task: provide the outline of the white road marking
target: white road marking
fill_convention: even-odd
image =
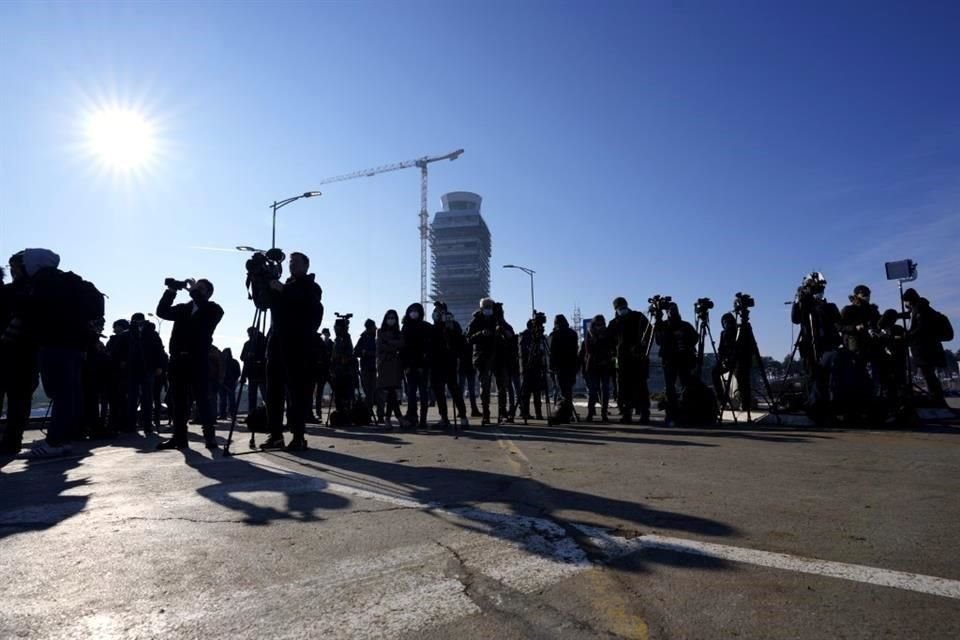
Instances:
[[[645,535],[630,539],[614,536],[599,528],[572,524],[611,559],[644,549],[661,549],[788,571],[804,573],[906,590],[960,600],[960,580],[956,580],[854,564],[810,558],[747,548],[655,535]],[[522,529],[543,530],[551,539],[551,548],[558,554],[557,559],[569,568],[588,562],[583,554],[578,555],[566,545],[557,544],[557,537],[566,537],[562,528],[546,519],[497,513],[470,507],[446,509],[404,498],[399,498],[343,485],[330,484],[328,490],[346,495],[370,498],[396,505],[408,506],[445,513],[471,520],[503,525],[510,522]],[[573,541],[567,538],[573,547],[579,549]]]

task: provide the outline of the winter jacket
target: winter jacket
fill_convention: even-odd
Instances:
[[[502,330],[499,322],[495,315],[487,316],[483,315],[481,311],[477,309],[474,313],[467,330],[466,339],[473,348],[473,361],[476,369],[487,370],[495,368],[498,352],[502,350]]]
[[[270,290],[271,329],[268,341],[268,352],[273,353],[280,349],[287,357],[308,358],[313,345],[313,338],[322,323],[324,312],[321,287],[315,282],[315,274],[309,274],[299,278],[289,277],[281,292]]]
[[[618,363],[635,362],[646,357],[649,323],[646,317],[639,311],[631,310],[624,315],[615,315],[608,324],[607,332],[614,342]]]
[[[551,333],[549,341],[550,351],[550,367],[559,374],[575,374],[578,368],[578,337],[576,331],[568,327],[555,328]]]
[[[208,300],[200,303],[190,302],[172,305],[177,292],[168,289],[162,296],[155,313],[159,318],[174,322],[170,339],[170,355],[173,360],[186,352],[196,359],[206,358],[212,342],[212,336],[223,315],[223,309],[216,303]]]
[[[404,369],[429,368],[430,344],[433,326],[423,320],[423,307],[417,302],[408,307],[403,317],[401,333],[403,340],[400,355]],[[409,319],[409,313],[413,310],[417,310],[420,314],[417,320]]]
[[[605,328],[597,331],[590,330],[586,334],[580,349],[580,359],[582,370],[585,375],[602,374],[611,374],[614,369],[614,358],[615,350],[614,341]]]
[[[359,358],[361,371],[376,371],[376,332],[372,333],[365,331],[358,337],[354,350],[354,356]]]
[[[403,370],[400,359],[400,352],[404,343],[399,329],[382,326],[378,333],[376,341],[377,375],[377,383],[379,388],[388,389],[401,387],[403,379]]]
[[[910,324],[907,334],[907,341],[915,362],[918,367],[930,366],[940,368],[946,366],[946,358],[943,346],[939,339],[937,325],[938,319],[937,315],[926,298],[920,298],[917,304],[913,305],[910,315]]]

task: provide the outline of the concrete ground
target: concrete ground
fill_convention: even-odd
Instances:
[[[157,439],[131,436],[85,449],[68,459],[37,462],[0,458],[0,565],[3,569],[0,638],[550,638],[960,638],[960,429],[946,425],[913,431],[823,430],[743,425],[708,428],[666,428],[656,419],[652,427],[588,424],[549,426],[542,422],[470,429],[458,438],[439,432],[388,432],[374,428],[339,430],[311,427],[308,452],[248,453],[247,434],[241,433],[232,458],[209,454],[195,430],[190,452],[153,452]]]

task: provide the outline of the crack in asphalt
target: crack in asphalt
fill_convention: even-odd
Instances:
[[[545,602],[539,597],[542,592],[528,595],[510,587],[473,569],[457,549],[438,540],[432,541],[451,555],[445,574],[462,584],[462,593],[479,608],[480,612],[500,616],[522,628],[524,637],[540,640],[552,640],[570,633],[579,638],[586,634],[592,637],[613,639],[621,637],[595,628],[590,624]]]

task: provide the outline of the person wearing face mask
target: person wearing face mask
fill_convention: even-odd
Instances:
[[[402,323],[401,333],[403,340],[400,354],[407,384],[407,410],[403,426],[412,427],[417,425],[424,431],[427,427],[428,398],[430,367],[429,358],[431,347],[431,327],[424,319],[424,309],[420,303],[412,303],[406,310]]]
[[[474,313],[467,330],[467,340],[472,345],[474,365],[479,375],[481,394],[482,426],[491,424],[490,410],[491,382],[495,379],[498,391],[498,408],[499,418],[505,420],[507,416],[507,370],[502,361],[504,350],[503,344],[505,339],[502,323],[496,311],[496,304],[491,298],[483,298],[480,302],[480,308]]]
[[[617,297],[613,302],[615,317],[609,322],[608,331],[615,345],[617,361],[617,378],[618,398],[621,408],[621,423],[630,425],[634,411],[638,412],[640,424],[648,424],[650,413],[650,396],[648,387],[649,365],[647,354],[647,346],[649,323],[643,313],[630,309],[625,298]]]
[[[433,321],[430,345],[430,372],[431,386],[441,420],[440,424],[441,428],[451,427],[446,396],[449,389],[455,412],[452,432],[457,433],[468,424],[465,405],[457,374],[460,355],[463,351],[464,338],[461,329],[454,319],[453,315],[448,313],[446,303],[436,302],[432,317]]]
[[[830,400],[829,387],[830,375],[836,352],[840,344],[839,326],[841,321],[839,310],[835,304],[827,301],[825,297],[826,278],[819,272],[813,272],[805,276],[796,294],[791,311],[792,323],[799,325],[798,349],[809,379],[808,411],[816,422],[821,423],[827,418]]]
[[[217,448],[214,432],[215,421],[209,400],[209,387],[208,356],[214,332],[223,315],[223,309],[210,299],[214,291],[212,283],[205,279],[198,279],[188,288],[191,302],[172,305],[179,289],[176,283],[171,282],[159,301],[156,311],[156,317],[173,322],[170,338],[170,381],[175,399],[174,404],[173,437],[158,444],[158,449],[186,449],[188,445],[187,422],[192,402],[196,402],[206,446],[211,449]]]
[[[600,418],[602,423],[606,423],[608,419],[608,407],[610,396],[610,387],[611,379],[614,369],[614,357],[615,351],[614,344],[607,330],[605,317],[601,314],[594,317],[591,321],[587,332],[581,345],[578,357],[581,369],[588,387],[588,408],[585,420],[590,423],[595,417],[596,405],[599,399],[600,405]]]
[[[393,416],[401,423],[403,419],[399,403],[399,390],[403,382],[403,368],[400,358],[400,354],[403,344],[398,314],[395,310],[389,309],[384,316],[376,340],[377,376],[378,389],[382,397],[382,402],[385,406],[385,413],[384,424],[389,428],[393,427]]]
[[[283,422],[286,403],[287,426],[293,435],[287,450],[298,451],[306,449],[305,428],[313,386],[313,338],[322,323],[324,311],[321,287],[316,283],[314,274],[308,273],[310,261],[304,253],[294,252],[290,255],[289,267],[290,275],[284,284],[274,279],[269,286],[271,326],[267,339],[266,382],[267,399],[266,406],[270,436],[260,447],[265,450],[283,448]]]

